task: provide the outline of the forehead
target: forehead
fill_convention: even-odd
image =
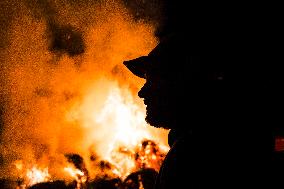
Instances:
[[[151,70],[147,72],[146,71],[145,76],[146,82],[150,82],[151,83],[153,82],[158,83],[171,83],[175,81],[173,80],[175,80],[173,76],[168,73],[158,72],[154,70]]]
[[[175,80],[176,77],[182,73],[188,60],[188,55],[189,57],[187,50],[180,45],[178,40],[164,40],[155,47],[148,55],[148,66],[145,71],[145,78],[152,79],[167,79]]]

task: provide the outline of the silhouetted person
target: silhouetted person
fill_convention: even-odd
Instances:
[[[255,188],[262,187],[273,188],[275,181],[271,160],[273,151],[273,139],[268,111],[270,105],[267,99],[268,94],[261,70],[248,64],[251,59],[243,55],[225,54],[225,49],[232,46],[226,46],[221,54],[214,49],[209,53],[200,47],[205,43],[200,43],[187,33],[181,32],[172,32],[161,38],[159,43],[148,55],[124,62],[128,69],[138,77],[145,78],[146,82],[138,94],[144,101],[147,110],[146,121],[154,127],[170,129],[168,141],[171,148],[164,161],[156,181],[155,189],[194,188]],[[247,64],[244,68],[243,63]]]
[[[147,111],[146,120],[152,126],[161,128],[170,129],[168,141],[171,148],[164,161],[156,181],[155,189],[200,188],[274,188],[283,186],[282,181],[284,171],[284,137],[282,116],[279,110],[283,107],[283,94],[281,87],[283,83],[283,75],[277,65],[280,61],[275,61],[272,55],[268,57],[265,51],[266,45],[260,34],[261,29],[255,27],[253,23],[262,22],[262,19],[256,19],[253,9],[246,4],[219,4],[215,2],[207,3],[192,1],[179,2],[164,0],[164,21],[158,29],[156,34],[159,39],[159,43],[149,54],[124,63],[131,72],[139,77],[146,79],[146,83],[138,93],[139,97],[144,99]],[[264,27],[261,23],[260,28]]]

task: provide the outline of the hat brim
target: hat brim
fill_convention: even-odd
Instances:
[[[146,73],[148,68],[147,67],[149,64],[149,57],[147,56],[142,56],[135,59],[122,62],[133,74],[141,78],[147,79],[146,78]]]

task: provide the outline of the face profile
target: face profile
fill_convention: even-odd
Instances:
[[[181,83],[180,78],[182,75],[183,67],[186,62],[183,55],[183,50],[181,45],[182,39],[175,36],[171,36],[161,41],[147,56],[143,56],[129,61],[124,61],[124,65],[135,75],[146,80],[145,84],[138,93],[138,96],[143,99],[146,106],[146,116],[145,120],[152,126],[159,128],[170,129],[176,125],[178,111],[180,93],[183,93],[178,88],[179,84]]]
[[[172,117],[171,110],[172,112],[174,107],[173,104],[175,99],[171,95],[173,91],[170,91],[174,89],[172,89],[169,83],[169,79],[163,78],[153,74],[148,74],[146,77],[146,82],[139,92],[138,91],[138,96],[144,100],[144,104],[146,105],[146,117],[145,119],[150,125],[158,128],[162,128],[169,129],[171,124]]]

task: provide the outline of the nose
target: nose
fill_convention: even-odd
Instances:
[[[145,83],[144,85],[140,90],[138,93],[138,96],[141,98],[145,98],[145,96],[147,91],[147,87]]]

